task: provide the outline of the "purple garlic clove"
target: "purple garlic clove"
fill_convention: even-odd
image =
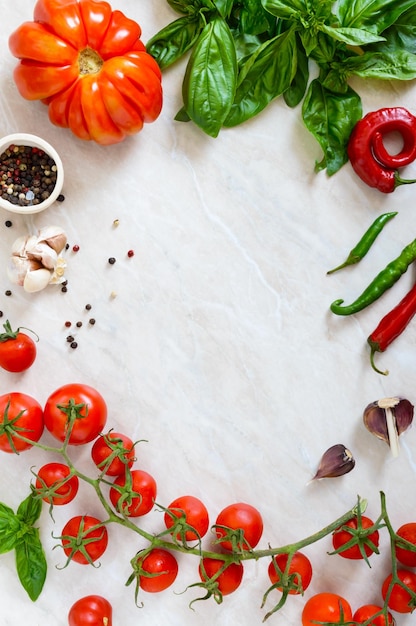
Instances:
[[[351,451],[342,444],[336,444],[328,449],[321,458],[318,469],[313,479],[314,480],[323,478],[338,477],[350,472],[355,467],[355,461],[351,452]]]
[[[414,407],[408,400],[396,397],[392,397],[373,402],[366,407],[363,414],[364,425],[373,435],[382,440],[389,445],[394,456],[398,456],[398,437],[410,427],[413,421]]]

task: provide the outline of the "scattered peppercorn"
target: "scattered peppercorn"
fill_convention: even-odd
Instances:
[[[68,335],[66,339],[67,342],[69,343],[73,341],[74,341],[74,337],[72,335]]]
[[[70,346],[72,349],[76,349],[78,346],[77,342],[75,341],[73,341],[70,345]]]
[[[3,311],[0,311],[0,318],[3,317]]]
[[[82,322],[80,321],[79,320],[76,324],[76,325],[78,328],[82,327]]]
[[[75,244],[72,248],[73,252],[75,252],[79,251],[79,245]]]
[[[112,265],[113,264],[115,264],[116,260],[114,257],[110,257],[108,260],[108,263]]]
[[[12,226],[12,221],[10,220],[6,220],[5,222],[5,226],[9,228]]]
[[[10,296],[12,295],[12,291],[10,290],[6,290],[5,293],[6,296]]]
[[[65,196],[63,194],[59,194],[57,198],[58,203],[59,202],[63,202],[65,200]]]
[[[68,328],[71,326],[71,322],[70,321],[66,321],[65,323],[65,327],[69,327]]]
[[[65,293],[67,292],[67,288],[66,285],[63,285],[61,289],[61,291]]]
[[[92,307],[91,304],[86,304],[85,307],[86,310],[91,310]]]
[[[93,318],[91,318],[90,320],[89,318],[89,323],[90,325],[94,325],[96,322],[97,321]]]
[[[130,258],[134,256],[134,252],[133,250],[129,250],[127,253],[127,256]]]
[[[70,246],[69,247],[69,243],[66,243],[65,248],[65,250],[68,250]]]

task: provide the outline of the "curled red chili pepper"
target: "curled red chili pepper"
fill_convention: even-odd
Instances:
[[[367,114],[356,124],[351,134],[347,149],[349,159],[354,170],[363,181],[370,186],[378,189],[384,193],[392,193],[398,185],[412,183],[416,181],[403,179],[398,175],[397,168],[408,165],[416,159],[416,117],[404,108],[400,107],[384,108]],[[384,144],[385,135],[392,132],[398,132],[404,141],[401,151],[396,154],[389,153]]]
[[[367,339],[371,349],[371,353],[370,358],[373,369],[380,374],[387,375],[388,371],[381,371],[375,366],[374,359],[375,352],[384,352],[388,347],[405,329],[416,313],[416,282],[410,290],[399,303],[399,304],[383,317],[377,327]]]

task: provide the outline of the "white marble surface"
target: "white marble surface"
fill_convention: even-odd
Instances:
[[[213,523],[218,512],[230,502],[247,501],[258,507],[264,518],[263,548],[297,541],[327,524],[355,504],[357,493],[369,500],[369,516],[379,513],[379,490],[385,491],[393,524],[415,520],[415,429],[403,436],[400,457],[393,460],[386,446],[371,436],[362,426],[362,411],[370,401],[397,394],[416,402],[415,322],[377,362],[391,371],[385,378],[370,369],[366,338],[384,314],[401,299],[415,277],[412,269],[378,302],[355,317],[339,318],[329,312],[329,303],[338,297],[350,301],[416,235],[415,188],[408,185],[386,196],[361,184],[348,164],[332,178],[312,172],[320,149],[302,125],[299,109],[291,110],[278,100],[254,121],[222,133],[213,141],[193,126],[172,121],[181,104],[182,64],[164,75],[164,107],[159,119],[122,145],[105,148],[81,141],[50,124],[45,105],[23,101],[12,82],[14,60],[7,50],[8,33],[32,16],[33,0],[20,0],[3,6],[0,39],[0,135],[24,131],[42,136],[58,150],[65,168],[64,202],[34,217],[36,227],[57,223],[66,230],[70,244],[79,244],[79,253],[67,252],[68,293],[52,286],[32,296],[13,286],[11,298],[3,294],[11,286],[4,271],[12,241],[28,230],[24,218],[3,212],[0,218],[0,308],[13,324],[34,329],[40,338],[36,363],[23,375],[0,372],[0,393],[16,390],[28,393],[43,403],[51,392],[67,382],[86,382],[102,392],[109,406],[108,426],[147,441],[139,446],[137,465],[155,476],[158,484],[158,501],[164,504],[188,492],[205,500]],[[248,563],[242,586],[219,607],[212,601],[187,607],[195,592],[183,590],[198,579],[194,557],[179,558],[180,573],[173,587],[160,595],[142,594],[143,608],[135,608],[133,589],[123,586],[130,572],[129,560],[141,545],[120,529],[112,530],[110,546],[99,569],[74,564],[59,572],[64,559],[53,538],[72,514],[101,512],[84,489],[74,503],[56,510],[54,527],[45,508],[40,522],[50,570],[43,593],[33,605],[16,579],[13,553],[0,556],[0,626],[65,626],[68,608],[80,596],[97,592],[113,603],[115,626],[253,625],[262,623],[261,598],[268,585],[266,562]],[[341,592],[354,607],[380,600],[379,587],[387,573],[388,551],[372,560],[373,567],[325,555],[331,544],[327,539],[307,550],[316,571],[306,597],[321,591]],[[0,500],[15,508],[27,494],[31,467],[45,463],[45,454],[33,450],[19,457],[0,456]],[[399,211],[360,266],[329,277],[325,272],[342,260],[377,215],[390,209]],[[112,4],[142,24],[144,41],[175,17],[164,0],[119,0]],[[365,111],[401,104],[416,114],[414,85],[359,83]],[[357,461],[353,472],[341,478],[308,484],[323,451],[336,442],[349,446]],[[69,349],[64,321],[88,320],[85,304],[90,303],[97,325],[76,331],[78,350]],[[292,598],[269,623],[299,625],[303,598]],[[156,532],[162,528],[162,515],[154,511],[142,520],[144,527]],[[88,450],[75,449],[81,467],[91,469]],[[413,618],[398,616],[400,626],[411,624]],[[116,265],[108,265],[109,256],[117,257]]]

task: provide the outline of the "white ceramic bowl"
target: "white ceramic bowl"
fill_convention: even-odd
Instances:
[[[54,203],[61,192],[64,180],[64,173],[62,161],[54,148],[47,142],[41,138],[35,135],[23,133],[14,133],[6,136],[0,139],[0,155],[11,145],[20,145],[35,147],[41,149],[53,159],[57,167],[57,177],[55,186],[52,192],[48,198],[37,204],[20,206],[19,204],[14,204],[0,197],[0,208],[14,213],[25,214],[31,214],[40,212],[48,208]]]

